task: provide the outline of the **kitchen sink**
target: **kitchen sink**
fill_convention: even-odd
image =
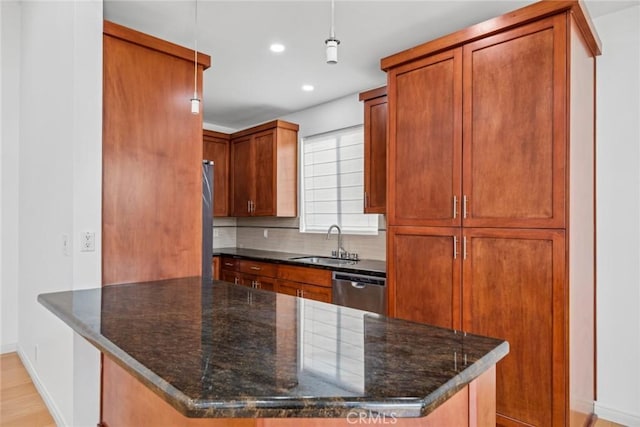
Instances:
[[[298,257],[290,258],[292,260],[306,263],[322,265],[329,266],[337,266],[354,265],[358,262],[355,260],[343,259],[330,257],[312,256],[306,256],[302,257]]]

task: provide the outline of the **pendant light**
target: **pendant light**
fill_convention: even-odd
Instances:
[[[194,41],[194,91],[193,98],[190,99],[191,105],[191,113],[197,116],[200,112],[200,103],[201,101],[198,97],[198,88],[197,84],[198,68],[198,57],[197,40],[198,18],[198,4],[197,0],[195,0],[195,4]]]
[[[341,42],[335,38],[334,13],[335,4],[334,6],[334,0],[331,0],[331,18],[330,37],[325,40],[326,50],[326,62],[329,64],[337,64],[338,60],[338,46]]]

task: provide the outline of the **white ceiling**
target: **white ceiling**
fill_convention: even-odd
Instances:
[[[213,64],[204,74],[204,122],[234,129],[244,128],[341,97],[386,84],[386,77],[379,67],[381,58],[523,6],[533,2],[512,0],[492,1],[476,0],[454,1],[389,1],[335,0],[335,36],[340,40],[338,65],[327,65],[324,58],[324,41],[329,36],[330,20],[330,0],[248,1],[198,0],[198,19],[197,36],[198,50],[211,55]],[[155,1],[104,0],[104,18],[129,27],[190,48],[194,47],[195,0]],[[640,1],[586,0],[587,8],[594,17],[635,5]],[[285,52],[278,54],[271,53],[268,46],[276,41],[286,46]],[[302,84],[312,84],[316,89],[312,92],[302,92]]]

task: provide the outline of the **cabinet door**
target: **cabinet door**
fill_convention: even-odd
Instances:
[[[564,226],[566,95],[566,53],[565,16],[551,18],[469,44],[464,47],[464,166],[463,191],[467,199],[467,216],[464,220],[464,226],[486,227],[560,228]]]
[[[254,205],[252,215],[259,216],[269,216],[275,214],[275,171],[276,167],[275,162],[274,155],[275,147],[274,142],[275,132],[271,130],[254,135],[252,141],[254,152],[255,184]]]
[[[391,70],[389,77],[388,95],[389,99],[389,177],[388,212],[390,225],[453,226],[460,225],[459,204],[461,189],[462,109],[462,49],[458,48]]]
[[[254,287],[260,289],[271,291],[276,291],[277,287],[275,278],[263,276],[257,276],[255,280],[255,282]]]
[[[386,95],[365,102],[364,152],[365,150],[364,179],[365,202],[364,209],[364,213],[386,213],[386,160],[387,138],[387,124],[388,120],[387,99]]]
[[[221,261],[221,257],[215,255],[212,259],[212,269],[213,279],[216,280],[220,280]]]
[[[461,285],[460,278],[461,256],[460,228],[388,227],[388,266],[387,283],[390,300],[389,315],[391,316],[448,328],[460,329]]]
[[[329,287],[318,286],[304,283],[295,282],[284,280],[278,280],[278,287],[277,291],[284,294],[330,303],[332,297],[331,288]]]
[[[300,283],[283,280],[278,280],[277,285],[277,292],[282,293],[288,295],[300,297],[300,294],[302,287]]]
[[[304,298],[324,302],[331,303],[332,299],[332,289],[329,287],[325,287],[308,284],[304,284],[302,288],[301,295]]]
[[[231,151],[232,163],[232,216],[238,217],[250,215],[250,203],[252,199],[253,190],[254,174],[255,169],[253,165],[251,145],[251,137],[246,137],[232,141]]]
[[[217,217],[229,216],[229,139],[215,136],[210,132],[204,131],[203,144],[203,159],[214,161],[214,178],[213,195],[214,199],[213,210],[213,215]]]
[[[238,284],[238,280],[237,272],[222,269],[220,273],[220,280],[232,283]]]
[[[497,365],[497,403],[498,425],[524,425],[541,426],[564,425],[564,395],[565,391],[564,358],[565,251],[564,232],[546,230],[464,229],[466,244],[466,258],[463,262],[463,330],[473,333],[508,340],[511,352]]]

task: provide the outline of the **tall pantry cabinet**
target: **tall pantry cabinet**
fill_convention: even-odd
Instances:
[[[581,424],[592,414],[595,389],[594,356],[594,238],[594,150],[595,56],[600,54],[599,42],[580,3],[576,1],[546,2],[535,4],[383,59],[382,67],[388,74],[389,137],[387,194],[389,315],[506,339],[510,344],[510,353],[497,367],[497,421],[502,426],[555,426]]]

